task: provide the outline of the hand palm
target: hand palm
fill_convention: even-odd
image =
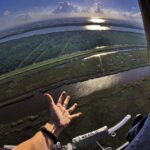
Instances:
[[[50,94],[46,93],[45,96],[48,98],[50,106],[51,116],[54,122],[60,126],[62,127],[66,127],[72,120],[80,116],[81,114],[80,112],[75,114],[71,114],[73,115],[70,114],[76,109],[77,105],[76,103],[71,107],[68,109],[64,108],[67,107],[68,104],[70,99],[70,95],[69,97],[68,95],[64,101],[63,103],[63,97],[66,93],[67,92],[62,92],[56,104],[54,102],[53,98]]]

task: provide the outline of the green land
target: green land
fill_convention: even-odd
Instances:
[[[70,141],[72,137],[94,130],[105,125],[112,126],[122,119],[126,114],[130,114],[134,117],[135,115],[140,113],[145,114],[149,113],[150,103],[149,98],[150,100],[150,78],[146,78],[136,82],[122,87],[110,89],[105,90],[96,92],[88,96],[82,97],[77,101],[79,103],[79,107],[77,111],[83,111],[83,116],[77,120],[74,120],[70,126],[66,129],[64,133],[61,137],[61,141],[65,143]],[[0,129],[1,134],[0,139],[2,143],[16,144],[32,136],[39,128],[44,122],[48,120],[49,116],[48,110],[41,112],[33,116],[28,116],[7,124],[1,124]],[[120,130],[115,138],[105,138],[101,140],[101,144],[106,145],[112,146],[116,147],[125,142],[125,138],[127,131],[131,126],[131,121]],[[93,149],[96,146],[91,146],[89,149]],[[70,102],[73,103],[74,101]]]
[[[49,90],[73,83],[75,83],[93,78],[100,77],[140,67],[148,66],[148,59],[145,36],[143,34],[119,32],[115,31],[72,31],[74,32],[55,33],[30,37],[12,41],[0,44],[0,75],[0,107],[2,108],[21,101],[28,100],[28,97],[33,96],[39,89],[43,92]],[[96,92],[84,97],[82,97],[78,100],[79,106],[78,110],[83,112],[84,115],[79,120],[75,120],[62,136],[63,142],[68,142],[73,137],[96,129],[105,125],[112,126],[128,113],[135,115],[138,113],[148,113],[150,104],[148,100],[150,96],[150,79],[147,78],[125,86]],[[16,144],[32,136],[37,130],[41,124],[48,120],[48,110],[43,110],[43,111],[20,118],[12,122],[8,122],[4,124],[0,124],[0,144]],[[106,138],[106,140],[101,140],[102,144],[109,144],[113,146],[118,145],[126,140],[122,137],[126,132],[130,125],[129,124],[119,132],[117,137],[112,140]],[[97,57],[91,57],[94,55],[101,55]]]
[[[0,53],[1,51],[0,60],[0,73],[2,74],[0,77],[0,99],[1,103],[6,103],[9,101],[14,101],[18,100],[18,97],[24,95],[31,95],[35,90],[49,86],[50,89],[66,84],[83,80],[97,76],[102,76],[113,73],[147,65],[148,64],[147,59],[146,43],[145,36],[142,34],[111,31],[73,31],[75,32],[53,33],[49,34],[30,37],[12,41],[0,44]],[[105,52],[117,51],[118,49],[120,52],[114,54],[102,56],[100,61],[99,58],[92,58],[87,60],[83,60],[84,58],[98,53]],[[132,49],[134,51],[124,52],[125,49]],[[102,48],[97,48],[100,46],[106,46]],[[141,48],[145,48],[144,50],[140,50]]]

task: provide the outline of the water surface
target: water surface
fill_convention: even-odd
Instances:
[[[57,98],[60,93],[64,90],[68,92],[72,97],[73,99],[77,99],[80,100],[80,97],[89,95],[97,91],[101,91],[105,89],[116,87],[128,84],[148,76],[150,75],[150,68],[148,65],[147,67],[143,67],[122,72],[115,74],[97,78],[88,80],[87,81],[79,82],[74,84],[66,85],[51,91],[50,92]],[[1,117],[0,123],[5,123],[9,122],[14,121],[21,118],[26,116],[35,114],[43,110],[48,109],[48,104],[44,97],[43,97],[42,93],[36,93],[34,96],[21,102],[16,103],[0,109],[0,119]]]

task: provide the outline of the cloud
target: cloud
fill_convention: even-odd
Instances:
[[[122,12],[122,14],[121,12],[122,16],[131,17],[136,17],[141,18],[141,12],[134,13],[132,12]]]
[[[94,4],[90,7],[82,7],[84,6],[80,7],[79,5],[75,5],[75,4],[68,1],[64,1],[62,2],[58,2],[58,4],[56,8],[52,11],[54,14],[69,13],[101,13],[102,11],[100,2],[98,2],[92,3]]]
[[[141,22],[142,20],[141,12],[139,11],[140,12],[135,12],[123,11],[119,11],[111,9],[103,9],[102,13],[103,17],[110,18],[118,19],[125,20],[133,21],[137,21]]]
[[[53,10],[53,13],[59,14],[60,13],[74,13],[72,12],[76,13],[81,12],[81,8],[78,6],[74,4],[67,1],[63,1],[65,2],[59,2],[57,7]]]
[[[99,4],[98,2],[94,3],[93,4],[91,7],[86,6],[82,6],[76,5],[73,3],[66,1],[62,1],[64,2],[59,2],[55,9],[51,9],[50,7],[39,7],[35,9],[33,7],[32,9],[21,12],[13,12],[13,13],[8,10],[5,11],[1,17],[0,15],[0,22],[1,22],[0,26],[0,30],[1,30],[18,25],[32,22],[44,20],[49,19],[57,18],[76,17],[99,17],[104,18],[119,19],[133,22],[137,23],[142,24],[142,20],[141,13],[139,12],[120,11],[113,9],[103,8],[103,7],[100,2]]]
[[[7,16],[11,14],[11,11],[7,10],[5,10],[3,14],[5,16]]]
[[[93,3],[93,6],[87,10],[89,10],[89,12],[98,13],[102,13],[102,6],[100,2],[97,2]]]

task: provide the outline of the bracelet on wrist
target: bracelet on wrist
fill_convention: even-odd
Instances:
[[[40,130],[45,136],[46,134],[46,138],[47,137],[54,142],[55,145],[58,141],[59,141],[57,137],[51,132],[46,129],[45,127],[41,127]]]

